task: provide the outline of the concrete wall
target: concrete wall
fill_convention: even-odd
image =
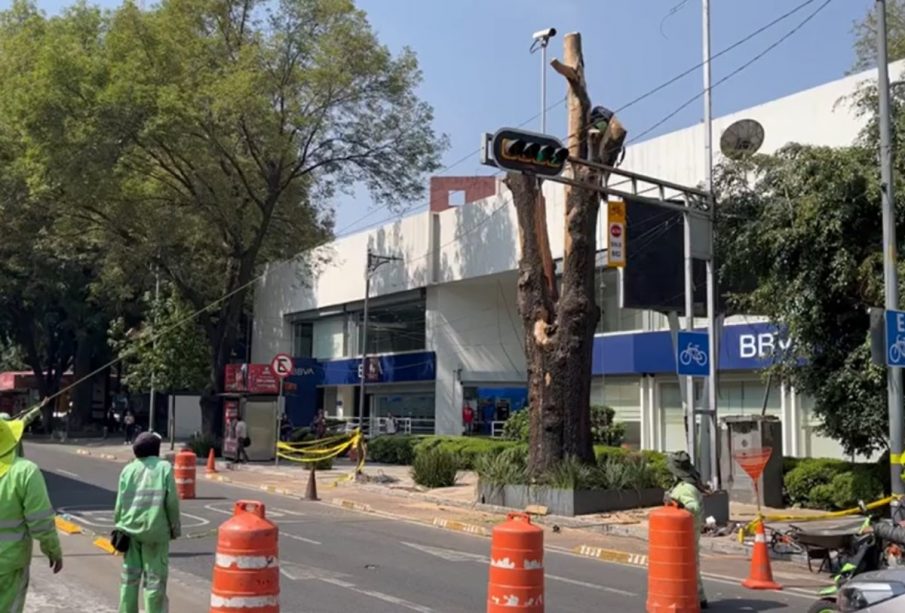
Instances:
[[[524,382],[526,378],[521,326],[515,304],[515,272],[485,278],[431,287],[427,294],[427,348],[436,352],[436,429],[439,434],[460,434],[462,430],[462,387],[458,380],[494,383]]]

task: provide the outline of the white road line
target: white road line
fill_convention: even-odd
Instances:
[[[593,589],[604,591],[630,597],[638,596],[638,593],[605,586],[559,576],[555,575],[547,574],[544,576],[549,579],[583,587]]]
[[[303,537],[286,532],[280,531],[278,535],[292,539],[316,545],[322,545],[321,542]]]
[[[73,478],[80,478],[78,474],[75,473],[64,469],[56,469],[56,472],[60,473]]]
[[[740,587],[741,583],[740,579],[729,576],[712,574],[713,573],[702,573],[703,580],[735,587]],[[812,592],[799,588],[790,587],[792,588],[785,588],[780,592],[772,592],[778,595],[788,595],[806,599],[816,600],[816,596],[817,588]],[[763,592],[765,595],[771,592]]]
[[[434,610],[428,607],[416,604],[397,597],[380,592],[371,590],[362,589],[349,582],[337,579],[327,578],[319,578],[320,581],[340,587],[373,598],[388,602],[397,606],[421,613],[433,613]]]
[[[306,514],[302,512],[295,511],[281,508],[274,508],[273,511],[284,514],[298,516],[305,516]]]

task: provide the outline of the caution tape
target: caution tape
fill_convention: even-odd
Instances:
[[[305,447],[299,448],[292,444],[280,442],[277,447],[277,453],[280,458],[295,462],[306,463],[314,463],[333,458],[353,448],[361,448],[362,438],[360,431],[356,431],[350,435],[342,435],[347,439],[335,445],[325,448],[313,449]]]
[[[350,438],[355,433],[342,433],[327,437],[306,441],[287,443],[289,442],[279,442],[280,446],[284,448],[290,448],[294,449],[322,445],[326,443]]]
[[[861,507],[855,507],[849,509],[815,515],[800,515],[786,514],[766,515],[758,514],[757,517],[740,529],[738,538],[740,543],[743,542],[745,537],[753,534],[754,527],[760,522],[787,522],[792,521],[800,523],[830,520],[860,514],[862,511]],[[889,496],[864,505],[868,511],[883,507],[888,505],[893,501],[899,498],[899,496]]]

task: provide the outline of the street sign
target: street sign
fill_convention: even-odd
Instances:
[[[896,367],[905,367],[905,312],[901,311],[885,310],[886,332],[886,365]]]
[[[273,358],[271,362],[271,369],[276,377],[280,379],[284,379],[292,373],[293,367],[293,360],[288,354],[280,353]]]
[[[709,340],[707,332],[680,331],[677,334],[676,355],[677,373],[682,376],[694,376],[705,377],[709,375],[709,363],[710,357]]]
[[[620,268],[625,266],[625,222],[626,218],[625,205],[625,201],[609,201],[607,205],[608,244],[607,261],[607,266],[611,268]]]

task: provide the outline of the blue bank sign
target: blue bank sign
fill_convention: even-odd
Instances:
[[[678,372],[679,359],[669,331],[656,331],[599,336],[595,338],[593,353],[593,374],[598,375],[661,374]],[[791,342],[779,327],[771,323],[752,323],[724,326],[718,344],[717,369],[721,371],[746,371],[762,369],[776,362],[778,356],[791,349]],[[707,359],[713,359],[708,346]]]

